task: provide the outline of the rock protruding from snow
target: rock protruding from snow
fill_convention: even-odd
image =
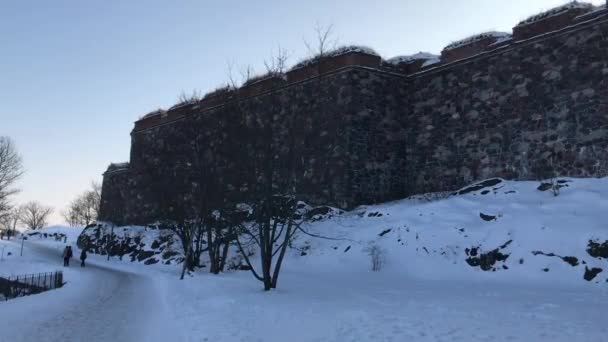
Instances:
[[[578,266],[579,264],[578,258],[573,256],[561,256],[554,253],[545,253],[541,251],[533,251],[532,254],[536,256],[541,255],[549,257],[556,257],[561,259],[568,264],[573,267]]]
[[[465,253],[467,257],[466,262],[472,267],[478,267],[484,271],[495,271],[499,269],[495,264],[506,261],[510,255],[502,252],[505,249],[514,241],[510,240],[504,244],[499,247],[487,252],[482,252],[480,246],[465,249]],[[508,267],[503,264],[502,267],[504,269],[508,269]]]
[[[500,178],[493,178],[484,180],[465,187],[453,193],[453,195],[462,195],[470,193],[480,193],[486,190],[492,191],[496,191],[504,186],[504,180]]]
[[[592,11],[595,7],[591,4],[577,1],[573,1],[566,4],[551,9],[532,16],[520,22],[516,27],[528,25],[533,24],[540,21],[553,16],[558,15],[571,10],[576,9],[583,10],[587,10]]]
[[[308,220],[312,222],[328,219],[337,216],[341,215],[345,212],[340,209],[328,206],[321,206],[317,207],[311,207],[307,209],[304,216]]]
[[[587,267],[585,267],[585,272],[583,278],[588,281],[592,281],[597,275],[603,271],[603,269],[598,267],[594,267],[590,269]]]
[[[608,240],[607,240],[603,242],[604,243],[593,241],[589,241],[587,251],[589,255],[595,258],[603,259],[608,259]]]
[[[150,226],[145,227],[139,226],[115,227],[112,232],[111,224],[103,222],[99,222],[85,227],[78,239],[77,244],[81,249],[86,247],[90,253],[103,255],[118,256],[121,260],[126,257],[131,261],[143,262],[146,265],[154,264],[161,262],[168,265],[182,263],[184,254],[179,241],[179,237],[171,230]],[[112,235],[112,241],[108,251],[108,240]]]

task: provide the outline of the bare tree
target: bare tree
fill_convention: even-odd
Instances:
[[[272,196],[266,200],[258,201],[253,213],[254,221],[242,224],[240,230],[244,236],[238,236],[236,241],[240,252],[249,267],[255,278],[263,282],[265,291],[276,288],[283,260],[288,247],[300,225],[301,222],[297,220],[297,202],[294,197]],[[253,242],[257,247],[260,257],[261,273],[257,271],[250,258],[249,253],[245,250],[246,238],[249,243]]]
[[[172,231],[179,238],[183,252],[184,257],[180,279],[184,279],[186,272],[192,272],[200,264],[200,257],[203,252],[204,236],[203,221],[201,217],[197,216],[195,211],[190,202],[184,199],[190,197],[196,187],[189,181],[182,182],[175,184],[171,179],[160,174],[150,174],[146,180],[151,186],[151,193],[159,199],[157,211],[161,226]],[[187,174],[191,172],[191,167],[184,164],[176,163],[174,171],[175,174]]]
[[[76,227],[81,225],[80,221],[76,213],[73,209],[73,203],[69,203],[71,204],[65,209],[61,211],[61,215],[67,224],[71,227]]]
[[[9,214],[11,209],[10,200],[11,197],[19,191],[14,186],[16,181],[23,175],[24,171],[21,158],[16,149],[12,141],[9,137],[0,136],[0,218]]]
[[[268,104],[258,118],[250,121],[257,133],[255,142],[249,152],[254,163],[252,167],[253,177],[256,181],[254,202],[252,208],[252,221],[240,225],[239,234],[236,240],[240,253],[248,265],[254,277],[262,282],[266,291],[277,287],[278,281],[283,260],[288,247],[298,227],[299,223],[296,218],[297,204],[295,174],[297,169],[295,161],[299,160],[295,145],[295,141],[285,134],[285,129],[278,129],[283,118],[280,117],[281,107],[279,90],[285,71],[287,56],[284,50],[279,48],[277,55],[270,60],[265,62],[267,73],[272,76],[273,83],[267,97]],[[245,247],[250,243],[256,246],[260,258],[261,272],[255,267]]]
[[[179,106],[187,104],[192,104],[197,102],[201,100],[202,98],[202,94],[200,90],[195,89],[189,94],[184,91],[179,95],[176,106]]]
[[[9,241],[11,236],[16,236],[16,229],[20,219],[21,212],[20,207],[14,207],[4,215],[0,219],[0,225],[5,232]]]
[[[374,242],[369,245],[365,250],[371,258],[372,267],[372,271],[377,272],[381,270],[383,265],[385,261],[385,252],[383,248]]]
[[[184,260],[182,264],[182,271],[179,279],[184,279],[186,272],[194,271],[195,267],[199,266],[200,257],[203,251],[204,231],[202,228],[202,221],[195,219],[189,219],[187,216],[179,214],[174,214],[172,218],[163,221],[163,225],[173,231],[180,239],[184,253]]]
[[[70,226],[85,226],[95,222],[98,216],[101,199],[101,184],[92,181],[90,189],[85,191],[72,201],[68,206],[61,214]]]
[[[235,63],[230,60],[227,64],[227,70],[228,86],[232,89],[237,89],[255,76],[251,65],[247,65],[240,68],[238,72],[238,77],[235,71]]]
[[[224,271],[227,261],[229,248],[236,241],[239,230],[239,226],[245,219],[246,214],[236,208],[230,208],[226,207],[218,210],[214,210],[204,226],[207,234],[207,249],[210,265],[210,273],[217,274]]]
[[[334,29],[333,25],[324,26],[317,23],[314,28],[315,34],[315,39],[312,43],[306,40],[303,40],[309,54],[314,61],[319,62],[326,57],[328,53],[336,48],[338,41],[334,36]]]
[[[52,213],[53,209],[50,207],[45,206],[36,201],[32,201],[25,204],[21,206],[20,222],[24,224],[27,228],[33,230],[40,229],[47,225],[47,221],[50,214]]]

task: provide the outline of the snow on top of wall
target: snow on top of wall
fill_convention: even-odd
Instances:
[[[487,38],[496,38],[496,40],[503,39],[511,38],[512,36],[511,34],[504,32],[491,31],[485,32],[480,34],[474,35],[458,41],[453,42],[445,47],[444,50],[451,50],[477,42]]]
[[[376,51],[369,47],[357,45],[349,45],[347,46],[343,46],[327,52],[325,52],[323,57],[336,57],[344,54],[351,53],[359,53],[371,55],[376,56],[380,56]],[[293,70],[308,66],[315,63],[320,56],[318,54],[316,55],[305,59],[299,62],[288,70]]]
[[[510,34],[509,36],[501,37],[503,38],[498,38],[494,43],[490,44],[490,46],[494,46],[505,42],[513,40],[513,38]]]
[[[166,110],[162,109],[157,109],[157,110],[150,112],[141,117],[141,119],[144,119],[149,118],[154,116],[159,115],[166,113]]]
[[[602,5],[595,6],[588,12],[580,15],[575,18],[577,19],[584,19],[592,16],[598,14],[598,12],[607,10],[606,9],[606,4],[602,4]]]
[[[189,105],[195,104],[201,99],[188,99],[183,101],[182,101],[170,107],[169,110],[173,110],[179,108]]]
[[[202,96],[202,99],[207,99],[216,96],[227,94],[235,90],[234,86],[228,85],[227,84],[218,87]]]
[[[247,80],[244,82],[243,86],[247,86],[274,78],[279,78],[283,80],[286,80],[286,76],[284,73],[268,72],[266,73],[252,76]]]
[[[129,162],[123,162],[119,163],[111,163],[108,167],[108,171],[114,171],[128,169],[129,167]]]
[[[573,1],[566,4],[551,9],[532,16],[520,22],[516,27],[521,26],[532,24],[542,20],[562,13],[574,9],[588,9],[590,10],[594,8],[593,4]]]
[[[423,66],[435,64],[440,62],[440,56],[436,55],[426,52],[421,52],[411,55],[398,56],[388,59],[386,62],[393,65],[408,64],[414,62],[418,60],[425,60]]]

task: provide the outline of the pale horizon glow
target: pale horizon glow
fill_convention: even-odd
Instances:
[[[0,134],[13,138],[24,160],[26,173],[17,186],[23,191],[14,199],[17,204],[35,200],[55,208],[52,224],[63,223],[59,213],[76,195],[87,188],[92,180],[101,182],[101,175],[110,162],[128,161],[133,121],[156,108],[169,108],[181,92],[196,89],[205,93],[227,82],[227,64],[250,65],[258,72],[262,71],[263,62],[279,45],[290,53],[290,65],[308,54],[303,40],[313,40],[315,24],[333,25],[335,36],[340,44],[368,45],[386,58],[423,51],[438,54],[448,43],[488,30],[511,32],[512,27],[529,16],[568,2],[564,0],[431,0],[421,1],[391,0],[370,2],[361,0],[316,0],[296,2],[271,0],[210,2],[190,0],[177,1],[149,0],[119,1],[34,0],[10,1],[0,3]],[[594,5],[604,4],[604,0],[593,0]]]

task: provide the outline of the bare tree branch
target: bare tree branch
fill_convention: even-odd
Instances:
[[[21,223],[25,225],[29,229],[33,230],[40,229],[47,225],[47,221],[50,214],[52,213],[53,209],[49,207],[43,205],[38,202],[33,201],[25,204],[21,207],[21,214],[20,219]]]
[[[335,49],[338,43],[338,40],[334,38],[334,25],[322,26],[317,22],[314,29],[316,35],[315,37],[315,41],[311,43],[310,41],[304,40],[304,45],[305,45],[310,56],[317,61],[325,58],[328,52]]]
[[[24,173],[24,171],[21,158],[16,149],[12,141],[9,137],[0,136],[0,218],[3,216],[8,214],[10,209],[11,209],[10,198],[18,192],[19,190],[13,187],[15,183]]]
[[[70,226],[80,226],[78,225],[86,226],[97,220],[101,201],[101,184],[92,181],[90,189],[85,191],[72,201],[65,210],[60,213]]]

